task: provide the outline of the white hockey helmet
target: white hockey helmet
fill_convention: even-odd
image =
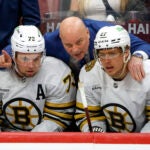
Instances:
[[[125,47],[128,46],[130,47],[130,39],[129,34],[123,27],[119,25],[114,25],[116,26],[107,26],[102,28],[97,32],[96,37],[94,41],[94,48],[96,53],[96,50],[106,49],[110,48],[121,47],[123,52],[125,51]]]
[[[16,27],[12,36],[11,39],[12,52],[13,58],[15,57],[15,53],[17,52],[28,53],[38,53],[43,52],[44,55],[45,49],[45,44],[44,39],[41,33],[38,28],[32,25],[21,25],[17,27]]]

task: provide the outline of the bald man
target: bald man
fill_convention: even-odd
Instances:
[[[86,53],[88,53],[89,46],[89,42],[90,36],[88,28],[85,25],[81,20],[74,17],[75,18],[68,18],[63,21],[62,22],[60,25],[60,34],[59,34],[63,45],[65,49],[70,55],[74,59],[79,61],[83,59]],[[74,24],[72,24],[72,22],[73,20]]]
[[[56,57],[62,60],[69,65],[72,69],[76,77],[77,76],[80,70],[80,69],[84,64],[88,62],[94,58],[93,53],[94,43],[94,39],[96,34],[99,29],[105,26],[112,26],[112,24],[107,22],[98,21],[87,19],[81,20],[80,18],[76,17],[68,17],[61,22],[60,27],[59,29],[53,32],[46,33],[44,36],[46,44],[46,48],[47,54],[48,55]],[[135,36],[130,34],[131,42],[131,52],[133,55],[128,67],[133,78],[140,81],[144,76],[145,74],[143,70],[143,59],[145,59],[149,58],[150,54],[150,44],[142,40]]]

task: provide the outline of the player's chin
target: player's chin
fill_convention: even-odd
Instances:
[[[26,75],[26,77],[32,77],[37,73],[35,72],[27,72]]]
[[[106,70],[105,70],[108,75],[112,77],[116,74],[114,72],[109,70],[110,71]]]

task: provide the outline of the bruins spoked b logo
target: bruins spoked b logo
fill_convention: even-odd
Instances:
[[[40,111],[38,107],[30,100],[23,98],[15,98],[6,103],[3,107],[3,111],[4,115],[9,123],[16,129],[22,130],[24,131],[28,131],[32,130],[35,126],[41,122],[42,116]]]
[[[105,115],[109,125],[111,129],[115,132],[134,132],[136,128],[136,124],[131,114],[128,110],[128,109],[121,105],[119,104],[111,103],[109,104],[108,104],[104,106],[103,107],[103,111]]]

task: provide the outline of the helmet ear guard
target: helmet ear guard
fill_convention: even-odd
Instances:
[[[129,46],[126,46],[124,51],[123,62],[126,63],[130,60],[131,57],[130,48]],[[125,54],[127,53],[127,58]]]

